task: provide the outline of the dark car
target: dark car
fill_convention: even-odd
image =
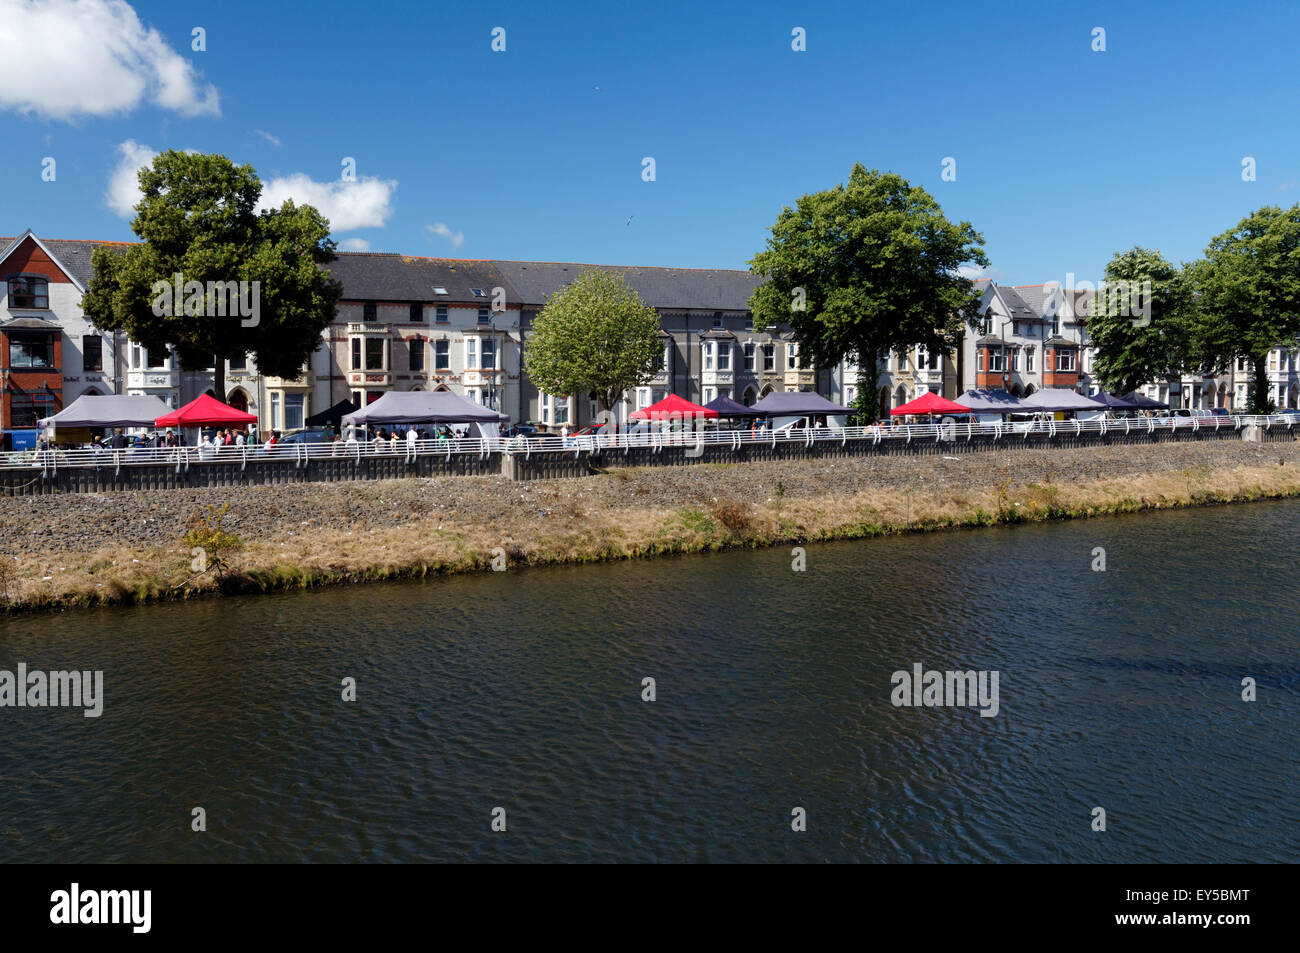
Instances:
[[[329,443],[333,441],[333,432],[327,428],[307,428],[284,435],[277,441],[277,445],[302,443],[309,444]]]

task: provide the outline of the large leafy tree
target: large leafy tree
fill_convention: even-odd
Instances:
[[[591,268],[550,297],[535,321],[525,351],[526,372],[539,388],[550,393],[567,395],[594,391],[602,409],[608,412],[627,390],[650,380],[657,371],[662,353],[659,318],[653,308],[645,304],[620,274]]]
[[[1087,323],[1088,336],[1097,350],[1092,372],[1110,392],[1127,393],[1151,381],[1197,365],[1190,348],[1190,292],[1186,274],[1157,251],[1137,247],[1114,255],[1106,267],[1104,287],[1098,290]]]
[[[1190,271],[1196,292],[1197,316],[1192,344],[1200,358],[1215,372],[1225,372],[1236,357],[1246,358],[1253,370],[1248,409],[1253,413],[1268,413],[1274,408],[1269,392],[1266,361],[1269,351],[1277,346],[1294,347],[1300,338],[1300,203],[1288,209],[1272,206],[1257,210],[1211,241],[1203,260]]]
[[[878,362],[890,352],[919,346],[942,351],[958,345],[966,326],[976,324],[981,299],[970,280],[959,273],[963,266],[988,265],[981,237],[968,222],[950,223],[931,194],[898,176],[853,165],[847,184],[800,197],[793,208],[785,207],[770,230],[765,249],[750,262],[751,270],[768,278],[750,298],[756,329],[789,325],[804,357],[815,366],[831,366],[852,355],[857,357],[860,414],[870,421],[877,416]]]
[[[262,185],[251,166],[235,166],[226,156],[166,151],[138,174],[142,193],[131,228],[143,241],[121,250],[97,249],[92,258],[93,274],[81,307],[100,329],[125,331],[135,342],[156,350],[173,347],[187,370],[216,366],[216,394],[224,398],[224,360],[252,353],[262,374],[297,378],[335,314],[343,288],[321,267],[334,259],[329,223],[315,208],[286,201],[280,208],[257,212]],[[232,300],[205,296],[201,306],[185,307],[188,293],[160,308],[157,289],[160,282],[172,286],[178,274],[183,283],[247,283],[246,303],[257,302],[256,324],[247,313],[233,313]]]

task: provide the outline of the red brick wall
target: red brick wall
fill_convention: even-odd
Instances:
[[[8,256],[0,267],[0,277],[5,278],[20,274],[35,274],[44,276],[52,283],[72,284],[71,280],[46,254],[30,236],[13,253]]]
[[[53,402],[39,405],[38,416],[45,416],[63,409],[62,390],[62,333],[53,333],[53,368],[10,369],[9,364],[9,338],[7,333],[0,331],[0,370],[6,371],[6,383],[0,394],[0,429],[11,429],[13,400],[15,395],[43,393],[53,395]]]

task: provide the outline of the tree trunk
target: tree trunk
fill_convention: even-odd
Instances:
[[[1253,370],[1250,401],[1248,409],[1249,413],[1262,414],[1271,413],[1273,408],[1269,390],[1266,364],[1267,360],[1267,354],[1252,356]]]
[[[220,355],[214,356],[214,379],[213,390],[217,399],[225,403],[225,375],[224,360]]]
[[[859,414],[859,418],[863,425],[875,424],[879,417],[879,354],[877,350],[864,346],[858,349],[858,371],[857,375]]]

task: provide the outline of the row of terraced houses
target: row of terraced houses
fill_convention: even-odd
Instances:
[[[305,418],[346,398],[365,404],[392,390],[447,389],[508,414],[513,421],[575,427],[595,419],[599,409],[590,394],[560,395],[538,391],[523,370],[522,351],[533,321],[549,297],[589,267],[615,271],[660,315],[664,358],[657,376],[628,394],[616,413],[619,419],[672,393],[703,404],[722,394],[748,405],[774,390],[813,390],[846,405],[857,397],[857,368],[850,361],[831,368],[806,367],[788,331],[755,332],[747,303],[760,278],[745,271],[493,260],[460,260],[343,252],[329,268],[345,289],[338,312],[300,378],[261,376],[251,358],[227,362],[224,401],[258,415],[263,429],[292,430],[303,426]],[[28,428],[83,394],[151,394],[174,408],[213,388],[213,371],[182,370],[174,353],[159,353],[91,325],[79,302],[91,276],[91,252],[106,241],[42,240],[30,231],[0,243],[0,430]],[[972,386],[995,386],[1023,396],[1045,386],[1096,393],[1086,321],[1091,295],[1046,285],[1012,287],[981,280],[983,322],[952,352],[899,352],[880,363],[877,399],[882,414],[928,390],[952,398]],[[1179,407],[1245,409],[1249,372],[1241,363],[1224,375],[1164,379],[1147,385],[1146,394]],[[1274,402],[1283,407],[1300,407],[1300,347],[1274,349],[1267,362]]]

